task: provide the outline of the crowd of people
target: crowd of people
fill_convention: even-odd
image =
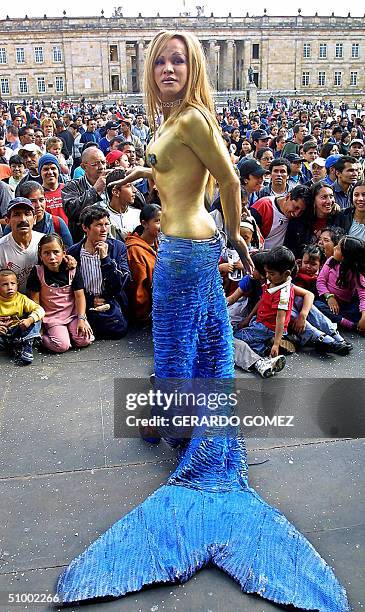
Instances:
[[[153,135],[143,107],[87,103],[84,98],[77,102],[53,102],[48,106],[37,100],[19,104],[0,103],[0,328],[0,348],[10,351],[21,365],[32,363],[34,343],[48,351],[61,353],[73,346],[86,347],[97,338],[122,338],[131,324],[150,325],[152,308],[152,281],[160,233],[160,198],[154,182],[144,177],[130,183],[126,182],[132,170],[156,163],[145,151]],[[351,343],[341,335],[343,330],[364,334],[365,328],[365,112],[357,108],[353,113],[344,103],[337,111],[330,102],[320,101],[315,103],[272,99],[253,111],[245,110],[241,100],[231,99],[224,108],[215,111],[229,159],[240,180],[242,208],[240,232],[253,264],[251,274],[246,274],[239,256],[227,237],[223,242],[219,266],[233,327],[236,365],[267,378],[285,367],[285,355],[303,347],[343,356],[351,352]],[[223,239],[227,233],[217,183],[212,198],[205,201]]]

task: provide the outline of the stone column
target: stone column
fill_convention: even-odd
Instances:
[[[120,70],[121,80],[120,85],[120,89],[122,93],[126,93],[128,89],[128,85],[127,74],[128,74],[127,67],[126,41],[123,40],[119,42],[119,48]]]
[[[209,75],[213,89],[217,89],[217,77],[216,54],[216,48],[217,40],[209,40],[208,43],[208,51],[207,56],[208,62],[208,69]]]
[[[71,96],[75,95],[74,78],[73,66],[72,49],[72,41],[68,40],[63,40],[63,57],[65,76],[65,88],[64,95]]]
[[[224,90],[230,90],[234,89],[233,81],[234,77],[234,71],[233,67],[235,51],[235,44],[233,40],[226,40],[226,53],[224,69]]]
[[[226,90],[225,83],[225,74],[226,52],[226,47],[224,43],[224,41],[219,41],[219,45],[218,68],[218,90],[222,92],[225,88]]]
[[[137,73],[137,87],[139,92],[143,92],[143,82],[144,60],[144,42],[143,40],[139,40],[138,42],[137,40],[136,51]]]
[[[98,89],[98,94],[100,91],[104,94],[110,94],[111,90],[109,63],[109,46],[107,42],[100,42],[100,52],[101,74],[101,79],[97,81],[99,86]]]
[[[128,94],[133,92],[132,75],[132,59],[130,54],[126,53],[127,79],[127,90]]]

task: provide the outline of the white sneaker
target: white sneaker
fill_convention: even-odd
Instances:
[[[285,367],[286,363],[286,359],[284,355],[279,355],[279,356],[272,358],[269,359],[272,365],[272,367],[273,373],[277,373],[281,371]]]
[[[285,356],[281,355],[273,358],[264,358],[259,360],[255,362],[254,367],[255,371],[259,373],[264,379],[274,376],[274,374],[280,371],[285,367],[286,361]]]

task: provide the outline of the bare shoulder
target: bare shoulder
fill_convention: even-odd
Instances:
[[[189,106],[179,115],[177,123],[179,128],[185,132],[188,131],[203,130],[209,132],[213,128],[213,124],[209,124],[208,120],[200,110],[194,107]]]

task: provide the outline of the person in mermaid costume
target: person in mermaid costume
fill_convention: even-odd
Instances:
[[[57,592],[64,603],[106,597],[118,597],[156,583],[185,581],[206,564],[213,563],[237,581],[244,592],[258,594],[280,605],[291,605],[299,609],[344,612],[349,609],[346,593],[331,569],[310,544],[281,513],[263,501],[249,485],[245,441],[241,435],[218,435],[209,431],[194,436],[183,447],[178,467],[162,487],[114,525],[68,566],[59,578]],[[246,269],[250,271],[251,263],[246,246],[239,233],[241,209],[239,180],[236,176],[216,123],[212,97],[209,89],[204,56],[198,40],[189,33],[161,32],[150,43],[145,63],[145,91],[150,123],[155,135],[147,150],[148,168],[135,168],[123,182],[130,182],[141,177],[154,178],[162,204],[161,227],[164,234],[160,242],[153,280],[153,333],[156,379],[209,379],[230,380],[234,379],[233,338],[218,268],[221,245],[213,220],[204,206],[204,196],[213,179],[217,180],[228,234]],[[162,113],[164,120],[156,130],[156,116]]]

